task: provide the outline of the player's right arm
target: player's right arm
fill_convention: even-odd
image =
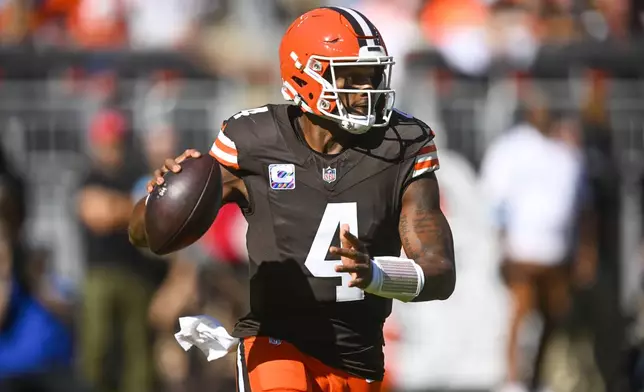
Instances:
[[[243,181],[220,163],[220,167],[222,178],[222,203],[236,202],[243,205],[247,199],[247,192]],[[163,167],[155,171],[153,177],[147,184],[147,192],[150,193],[155,185],[161,185],[164,181],[163,175],[169,171],[176,173],[181,172],[181,163],[187,159],[215,159],[215,157],[208,155],[203,157],[199,151],[192,149],[188,149],[176,158],[170,158],[165,161]],[[145,225],[145,208],[147,196],[138,201],[134,208],[128,229],[130,242],[137,247],[148,247]]]

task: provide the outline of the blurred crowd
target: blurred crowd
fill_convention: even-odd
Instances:
[[[641,14],[643,6],[638,0],[343,0],[332,2],[322,0],[163,0],[4,0],[0,5],[0,42],[6,45],[32,45],[39,48],[69,48],[91,50],[169,50],[189,53],[211,70],[227,77],[249,77],[255,80],[266,80],[266,70],[278,62],[272,48],[277,45],[284,29],[294,18],[307,10],[320,5],[348,6],[361,10],[369,16],[387,38],[389,50],[400,57],[412,50],[428,46],[436,47],[451,65],[464,74],[475,75],[485,73],[495,58],[504,57],[526,66],[533,60],[542,44],[562,44],[587,37],[599,41],[608,39],[625,40],[642,32]],[[250,46],[258,37],[262,38],[261,45]]]
[[[442,205],[454,231],[458,274],[456,293],[447,302],[397,305],[386,326],[387,388],[391,391],[542,391],[599,392],[644,391],[644,114],[644,87],[640,65],[644,2],[633,0],[177,0],[0,0],[0,391],[235,391],[234,357],[207,364],[200,352],[184,352],[174,339],[179,316],[209,313],[229,327],[247,310],[245,222],[237,206],[223,207],[213,227],[197,244],[163,259],[130,246],[126,227],[134,203],[145,195],[145,185],[154,169],[189,146],[206,151],[224,119],[239,110],[280,101],[277,49],[283,30],[299,14],[320,5],[348,6],[360,10],[378,26],[397,62],[393,74],[399,108],[420,117],[435,129],[441,162]],[[571,57],[583,58],[592,52],[602,61],[570,62]]]

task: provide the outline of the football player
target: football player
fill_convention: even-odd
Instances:
[[[378,30],[365,16],[350,8],[330,7],[311,10],[297,19],[285,33],[279,50],[284,97],[293,104],[269,105],[239,112],[225,121],[208,155],[200,158],[198,150],[188,150],[175,159],[168,159],[147,188],[162,183],[164,171],[179,172],[185,159],[217,159],[222,170],[224,202],[240,204],[248,221],[247,244],[250,263],[250,312],[236,324],[233,335],[241,339],[238,350],[238,391],[379,391],[384,374],[383,323],[390,313],[393,298],[404,302],[442,300],[451,296],[455,285],[454,249],[450,228],[439,206],[439,187],[434,171],[440,167],[432,131],[424,122],[394,109],[394,92],[390,87],[393,61]],[[146,246],[144,220],[145,200],[138,202],[129,228],[133,244]],[[400,257],[401,244],[406,257]]]

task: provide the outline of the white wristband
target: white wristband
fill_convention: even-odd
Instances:
[[[375,257],[372,261],[372,280],[368,287],[364,289],[365,292],[387,298],[397,299],[404,302],[409,302],[419,295],[424,286],[424,275],[420,266],[410,259],[398,257],[386,256],[381,257]]]

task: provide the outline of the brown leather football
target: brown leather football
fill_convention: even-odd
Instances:
[[[181,164],[181,169],[179,173],[167,172],[164,176],[164,184],[155,186],[147,201],[145,213],[145,224],[149,249],[157,255],[165,255],[182,249],[194,243],[209,229],[216,217],[221,206],[222,196],[222,180],[220,167],[217,161],[207,154],[197,158],[189,158]]]

